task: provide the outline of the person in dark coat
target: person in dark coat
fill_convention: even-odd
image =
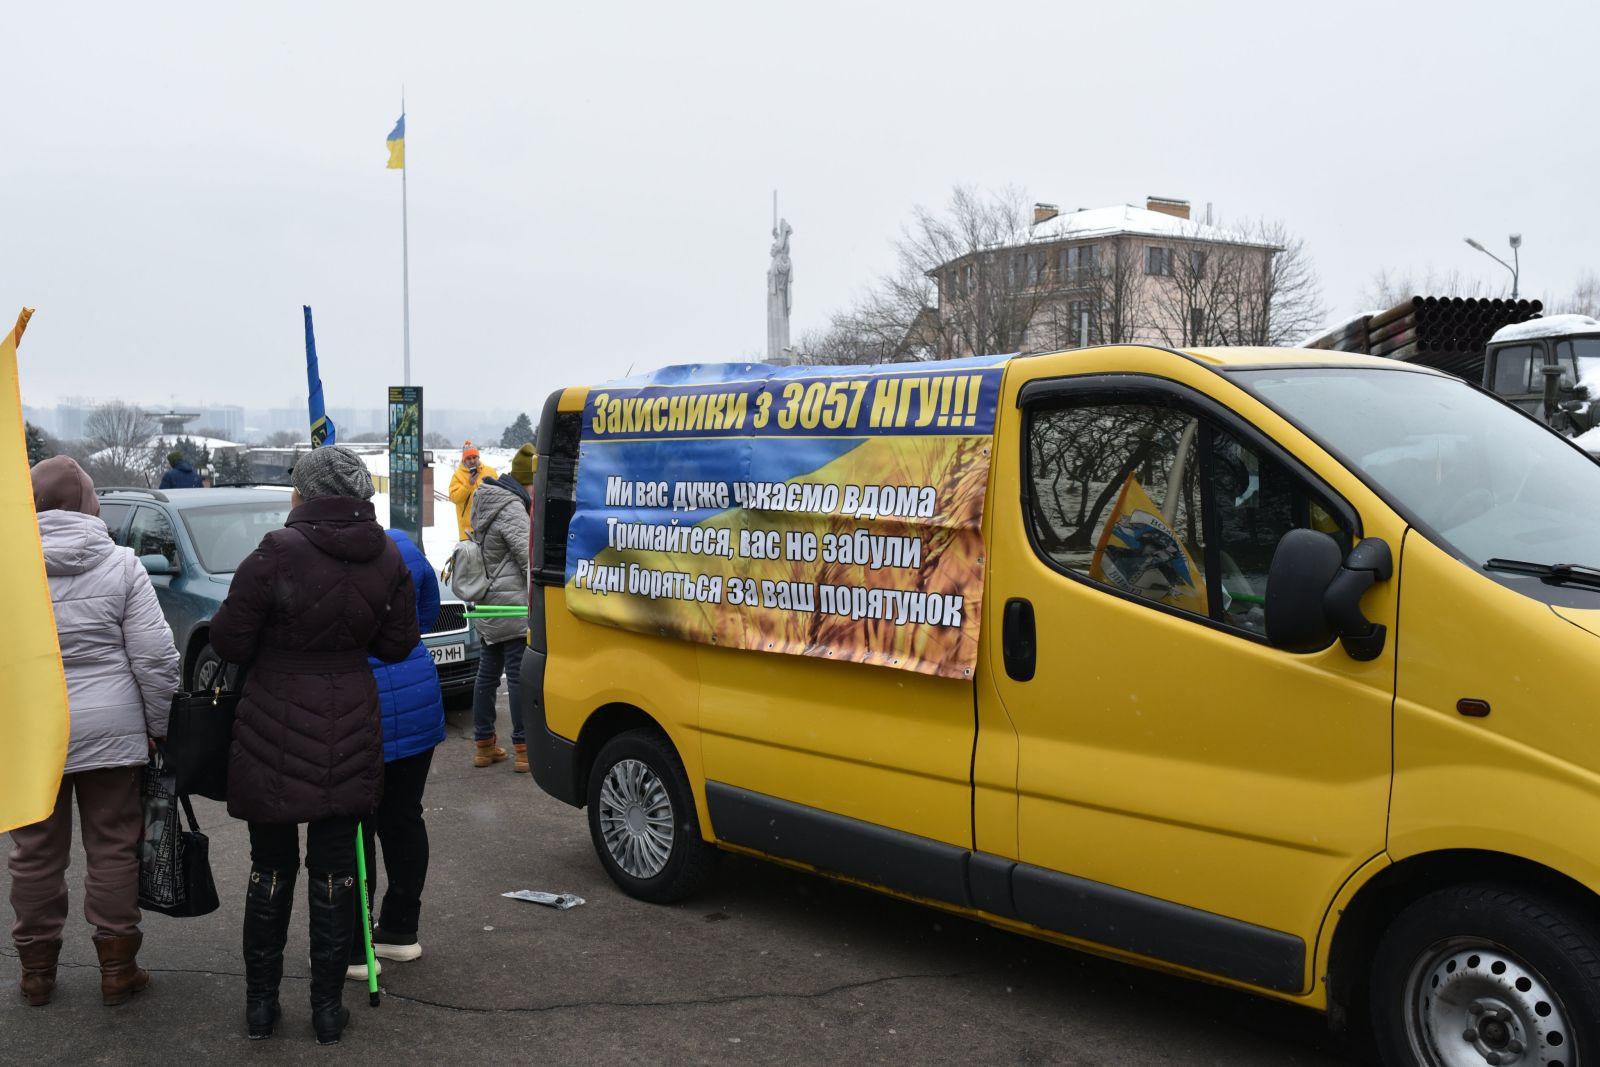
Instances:
[[[422,895],[429,863],[429,841],[421,803],[435,747],[445,738],[445,714],[437,671],[427,647],[419,641],[405,660],[391,664],[371,659],[382,711],[384,760],[384,791],[377,812],[364,826],[369,898],[375,895],[376,872],[374,838],[381,844],[387,884],[381,911],[370,912],[378,919],[372,942],[376,957],[402,962],[421,958],[418,934]],[[416,591],[416,611],[420,630],[427,633],[437,621],[441,601],[438,579],[426,557],[403,530],[388,530],[410,571]],[[348,979],[367,981],[365,942],[358,925],[352,939]]]
[[[285,529],[270,532],[235,572],[228,597],[214,617],[209,640],[222,659],[247,667],[229,754],[228,813],[249,823],[252,867],[247,888],[244,928],[247,1023],[251,1039],[268,1038],[279,1015],[278,988],[299,860],[298,824],[306,823],[313,1029],[320,1044],[336,1043],[350,1015],[340,1002],[352,930],[358,821],[373,813],[381,797],[384,776],[381,712],[369,655],[388,663],[407,659],[420,639],[412,577],[397,548],[375,520],[372,483],[358,455],[338,446],[324,446],[303,457],[292,470],[294,493]]]
[[[201,477],[180,451],[174,450],[168,454],[169,470],[164,473],[159,486],[160,490],[204,487]]]

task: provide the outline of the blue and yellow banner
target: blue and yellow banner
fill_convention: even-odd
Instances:
[[[308,412],[310,431],[310,443],[313,448],[337,443],[337,431],[333,420],[326,415],[324,396],[314,338],[312,312],[310,306],[303,306],[308,387]]]
[[[7,547],[7,563],[0,570],[0,599],[7,607],[6,638],[0,642],[0,832],[41,821],[53,812],[67,755],[69,720],[67,691],[34,506],[18,384],[17,347],[33,311],[24,308],[14,329],[0,336],[0,543]]]
[[[386,169],[404,169],[404,155],[405,117],[403,112],[387,139],[387,144],[389,155]]]
[[[575,514],[570,526],[566,599],[573,614],[596,622],[723,646],[868,663],[950,677],[970,677],[975,668],[983,584],[982,514],[1004,357],[982,357],[927,365],[822,368],[732,364],[685,366],[591,390],[585,406]]]

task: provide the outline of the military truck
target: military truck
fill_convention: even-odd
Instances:
[[[1600,424],[1600,320],[1585,315],[1561,314],[1508,325],[1494,332],[1485,350],[1483,385],[1568,436],[1580,437]],[[1594,434],[1595,440],[1582,442],[1590,452],[1600,452],[1600,434]]]

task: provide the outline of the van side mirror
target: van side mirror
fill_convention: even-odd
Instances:
[[[1298,529],[1287,532],[1277,546],[1270,566],[1264,610],[1268,640],[1274,646],[1292,652],[1310,652],[1322,649],[1337,635],[1348,655],[1359,661],[1373,660],[1383,651],[1387,627],[1367,620],[1360,610],[1360,599],[1373,584],[1393,577],[1392,557],[1388,545],[1378,537],[1364,540],[1343,560],[1338,543],[1330,535],[1309,529]]]

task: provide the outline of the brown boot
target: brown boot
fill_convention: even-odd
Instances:
[[[476,748],[474,759],[474,767],[481,768],[505,760],[508,755],[505,749],[497,745],[497,738],[492,735],[489,739],[475,742]]]
[[[42,1006],[50,1002],[56,982],[58,957],[63,943],[57,940],[17,946],[21,969],[20,992],[30,1006]]]
[[[136,956],[142,942],[142,933],[95,939],[94,944],[100,961],[102,998],[106,1007],[125,1003],[132,995],[145,989],[150,983],[150,974],[138,966]]]
[[[529,773],[530,769],[526,744],[514,744],[515,756],[514,770],[518,773]]]

